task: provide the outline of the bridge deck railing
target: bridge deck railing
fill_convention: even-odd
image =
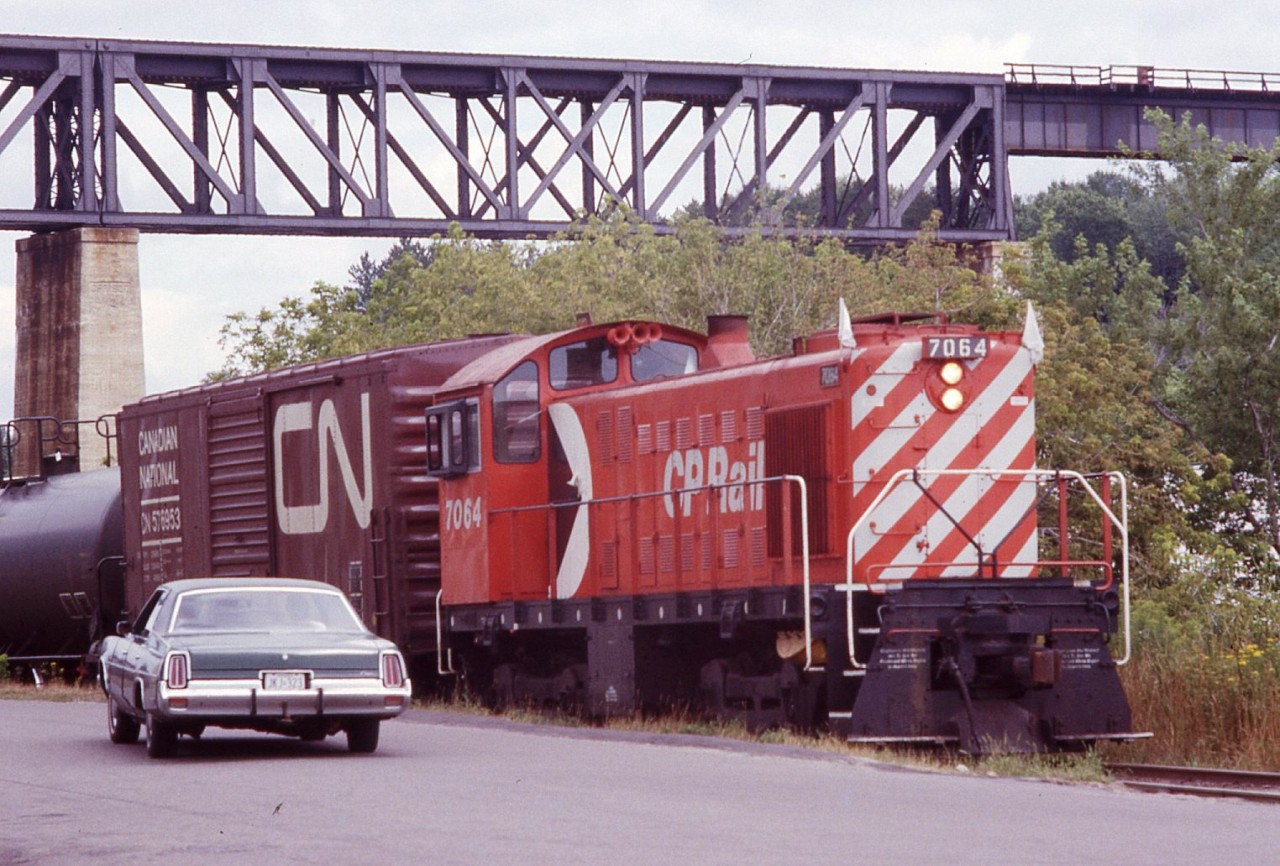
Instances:
[[[1196,91],[1272,93],[1280,91],[1280,73],[1168,68],[1143,65],[1113,65],[1103,66],[1006,63],[1005,81],[1010,85],[1065,86],[1088,88],[1146,87],[1156,89],[1172,89]]]

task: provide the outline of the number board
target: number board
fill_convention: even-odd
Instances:
[[[923,338],[923,357],[927,359],[948,360],[965,360],[983,358],[988,354],[988,338],[984,336],[927,336]]]

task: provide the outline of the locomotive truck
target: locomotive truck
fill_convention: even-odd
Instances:
[[[989,332],[929,315],[888,315],[852,321],[842,306],[837,327],[795,340],[791,355],[757,360],[742,317],[710,317],[707,335],[651,321],[589,322],[553,334],[477,336],[330,360],[153,396],[124,408],[117,419],[124,519],[125,607],[135,609],[161,581],[197,576],[280,575],[323,579],[344,589],[372,630],[395,641],[415,666],[414,681],[457,679],[495,704],[553,705],[599,715],[676,707],[743,721],[747,726],[827,726],[858,742],[955,744],[963,749],[1057,750],[1136,736],[1116,669],[1129,655],[1124,478],[1036,468],[1034,370],[1043,346],[1030,306],[1023,332]]]

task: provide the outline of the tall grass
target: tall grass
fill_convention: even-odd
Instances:
[[[1278,600],[1251,594],[1220,592],[1190,607],[1148,601],[1134,606],[1135,656],[1121,674],[1133,710],[1135,728],[1154,732],[1151,740],[1105,749],[1107,759],[1276,771],[1280,771],[1280,637],[1275,628]]]

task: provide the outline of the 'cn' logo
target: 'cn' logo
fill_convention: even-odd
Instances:
[[[369,394],[361,394],[361,437],[363,448],[363,495],[358,487],[333,400],[325,400],[319,407],[317,423],[313,423],[311,402],[292,403],[279,406],[275,412],[273,430],[275,459],[274,478],[275,505],[280,529],[286,534],[310,534],[322,532],[327,528],[329,512],[329,460],[326,453],[326,444],[330,443],[339,467],[347,496],[359,526],[363,529],[369,528],[372,505],[372,473]],[[287,505],[284,496],[285,435],[308,432],[315,430],[319,483],[319,502],[307,505]]]

